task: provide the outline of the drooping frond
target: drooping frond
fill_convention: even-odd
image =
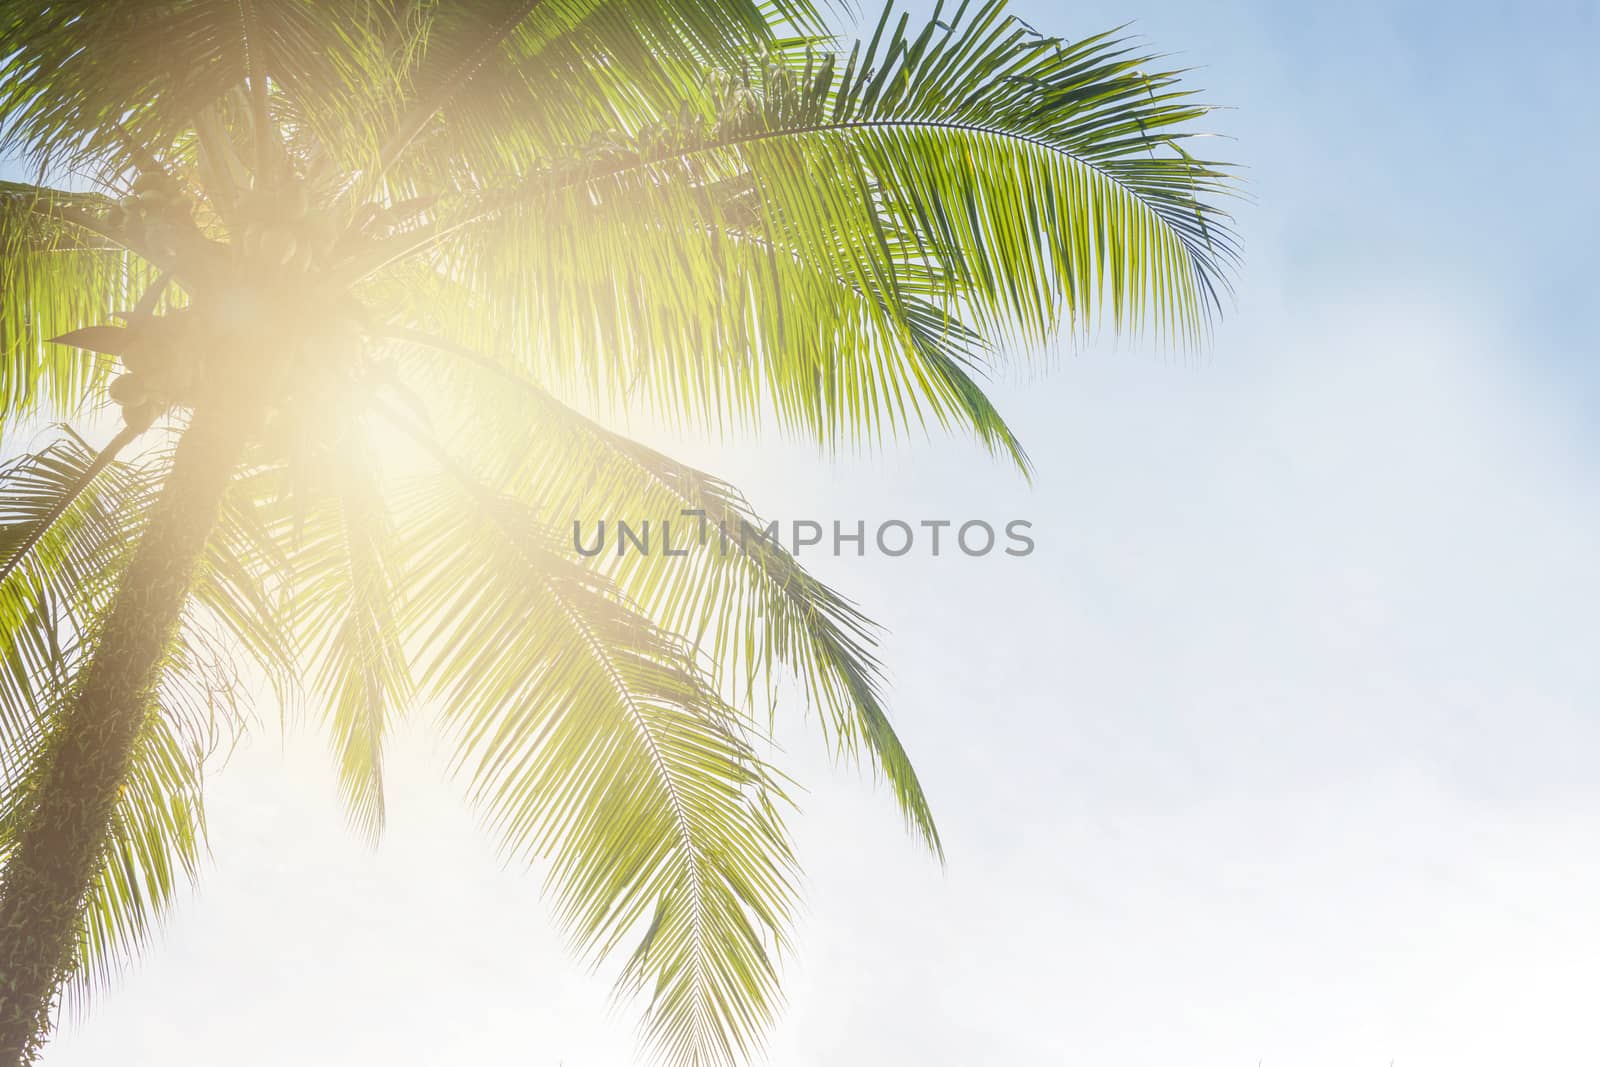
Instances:
[[[286,595],[289,570],[282,529],[274,526],[274,513],[260,504],[260,478],[240,477],[231,488],[223,507],[223,514],[209,541],[193,593],[194,601],[232,641],[237,651],[245,655],[262,679],[270,683],[281,705],[294,702],[304,692]]]
[[[114,980],[153,933],[176,893],[195,877],[204,844],[202,780],[198,769],[204,754],[196,751],[159,715],[154,715],[136,747],[122,794],[113,816],[104,856],[85,905],[72,995],[79,997]]]
[[[587,389],[595,395],[650,405],[667,421],[727,428],[766,420],[834,447],[935,427],[970,433],[988,449],[1029,471],[1025,450],[979,384],[992,373],[992,347],[937,301],[947,287],[904,240],[883,246],[894,262],[899,285],[893,290],[781,245],[746,221],[736,233],[717,235],[726,220],[685,215],[671,222],[652,213],[660,199],[652,192],[649,205],[609,205],[554,219],[541,230],[559,247],[544,266],[529,261],[501,276],[500,267],[475,260],[467,271],[477,292],[511,286],[528,297],[500,307],[473,307],[452,316],[425,302],[423,319],[452,337],[521,337],[529,320],[542,324],[520,363],[530,376]],[[608,311],[565,322],[562,309],[596,303]],[[453,283],[407,274],[408,282],[424,291]],[[675,278],[658,285],[650,278],[656,270]],[[530,282],[522,267],[550,273]],[[478,266],[492,273],[492,281],[475,273]]]
[[[157,694],[135,748],[110,824],[101,859],[84,904],[68,997],[78,1004],[97,987],[113,982],[132,962],[182,888],[195,880],[205,844],[203,770],[206,762],[239,726],[243,693],[223,652],[189,622],[164,666]],[[13,765],[0,775],[0,862],[4,859],[27,813],[34,784],[48,754],[60,700],[71,692],[63,687],[54,706],[41,709],[22,748],[7,752]],[[75,671],[76,661],[63,669]]]
[[[888,779],[908,824],[936,853],[941,848],[928,801],[884,707],[875,627],[851,602],[809,574],[778,541],[765,536],[766,526],[734,487],[623,436],[576,412],[524,376],[515,365],[418,332],[395,330],[391,336],[416,354],[417,371],[439,386],[426,392],[465,400],[456,418],[471,425],[463,434],[516,493],[566,534],[561,549],[571,560],[579,542],[595,538],[595,520],[609,521],[613,539],[618,518],[655,532],[655,551],[598,554],[591,563],[666,631],[682,635],[703,652],[726,698],[756,708],[769,693],[774,665],[796,681],[841,754],[861,757]]]
[[[161,468],[110,462],[69,431],[45,448],[12,461],[0,473],[0,619],[5,665],[0,674],[0,856],[4,856],[29,807],[32,786],[42,771],[56,723],[94,640],[94,625],[110,599],[139,535]],[[150,933],[180,887],[194,876],[204,837],[200,773],[205,759],[239,718],[240,687],[229,683],[228,656],[197,615],[190,614],[168,656],[109,829],[102,860],[86,901],[75,962],[74,996],[118,974]]]
[[[67,208],[82,220],[103,203],[101,199],[0,182],[0,428],[35,415],[61,419],[77,415],[102,395],[111,370],[111,360],[76,348],[48,343],[51,338],[106,321],[115,312],[131,308],[156,275],[155,270],[128,250],[52,208]]]
[[[362,443],[353,439],[347,442],[341,462],[332,463],[317,481],[285,486],[269,472],[256,492],[273,492],[276,499],[257,498],[254,504],[265,535],[281,554],[284,604],[281,615],[292,633],[292,649],[307,666],[307,688],[330,733],[338,768],[341,792],[354,826],[375,841],[384,824],[383,751],[389,729],[411,700],[411,677],[395,616],[399,606],[399,560],[392,517]]]
[[[950,361],[928,358],[931,339],[982,364],[979,338],[1046,341],[1065,324],[1088,331],[1103,315],[1118,329],[1148,325],[1178,341],[1199,338],[1225,287],[1236,247],[1219,202],[1233,187],[1225,168],[1196,158],[1185,147],[1202,108],[1155,59],[1110,36],[1069,44],[1035,35],[993,3],[971,6],[914,34],[903,19],[847,58],[812,53],[710,75],[701,95],[684,99],[682,113],[639,131],[607,134],[569,156],[552,159],[513,188],[447,198],[431,215],[353,258],[355,272],[395,269],[419,255],[471,292],[519,294],[481,308],[490,336],[510,341],[542,380],[583,383],[610,400],[648,400],[668,415],[714,424],[770,411],[827,439],[915,421],[918,398],[955,410],[977,390],[949,373]]]
[[[139,483],[118,466],[104,469],[98,452],[69,432],[41,450],[18,457],[0,469],[0,763],[15,767],[18,762],[6,754],[13,744],[23,745],[36,729],[35,719],[50,706],[69,678],[68,667],[113,586],[119,562],[136,535],[122,509],[138,500]]]
[[[102,863],[86,904],[71,996],[81,999],[121,975],[151,936],[182,888],[196,880],[206,845],[203,774],[210,758],[231,743],[242,723],[248,696],[232,665],[231,650],[191,615],[169,653],[143,733],[135,747],[127,779],[113,815]]]
[[[622,988],[651,998],[645,1033],[659,1052],[675,1063],[729,1064],[756,1049],[778,1001],[776,962],[793,900],[793,862],[778,810],[785,801],[779,783],[751,746],[748,723],[718,697],[689,648],[633,608],[605,578],[562,557],[553,536],[523,503],[466,484],[455,471],[421,488],[404,524],[421,570],[414,577],[411,617],[426,651],[426,685],[441,701],[472,796],[512,855],[546,861],[560,917],[578,945],[599,959],[631,942]]]

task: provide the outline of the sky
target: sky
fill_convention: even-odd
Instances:
[[[1247,162],[1252,200],[1238,211],[1247,257],[1236,300],[1206,353],[1181,359],[1130,343],[1088,345],[1039,375],[1020,358],[993,391],[1039,468],[1032,487],[967,442],[939,437],[830,460],[776,439],[673,447],[737,482],[769,517],[1031,520],[1038,549],[1028,557],[805,558],[885,625],[893,714],[941,819],[949,860],[942,870],[904,835],[889,798],[856,772],[831,769],[801,707],[779,709],[784,762],[808,786],[794,827],[807,874],[804,912],[785,971],[789,1005],[771,1040],[775,1067],[968,1067],[974,1065],[1443,1067],[1600,1061],[1592,998],[1600,974],[1600,520],[1596,292],[1600,110],[1591,84],[1600,31],[1595,2],[1285,5],[1234,1],[1096,0],[1018,7],[1039,30],[1076,37],[1122,23],[1195,70],[1191,82],[1233,109],[1215,117],[1219,153]],[[215,777],[209,812],[213,861],[136,969],[48,1048],[45,1067],[324,1064],[622,1067],[634,1061],[633,1012],[611,1006],[607,978],[572,961],[541,900],[539,872],[503,866],[442,772],[444,752],[419,724],[403,733],[391,762],[389,831],[375,851],[345,829],[321,738],[263,730]]]

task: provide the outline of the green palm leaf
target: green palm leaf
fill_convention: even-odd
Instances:
[[[51,344],[49,339],[104,321],[116,311],[132,307],[142,291],[156,276],[154,269],[121,246],[65,218],[53,208],[85,213],[105,204],[104,198],[66,195],[0,181],[0,426],[10,427],[29,417],[65,418],[79,416],[102,395],[113,365],[110,360],[70,346]]]
[[[278,539],[289,546],[284,563],[291,582],[286,610],[300,649],[312,669],[313,695],[327,706],[324,710],[333,738],[343,796],[355,824],[372,840],[382,831],[385,815],[382,773],[384,741],[394,718],[411,700],[411,678],[396,621],[399,560],[392,520],[369,461],[356,452],[354,461],[334,467],[333,484],[301,489],[311,499],[290,498],[291,511],[279,519]]]
[[[746,723],[718,697],[689,649],[631,607],[603,578],[569,561],[524,505],[457,480],[424,490],[407,523],[423,573],[416,578],[412,626],[424,636],[427,686],[442,702],[473,797],[514,856],[547,860],[559,915],[578,944],[602,957],[631,936],[638,939],[623,974],[623,988],[650,994],[647,1035],[674,1062],[725,1063],[752,1052],[779,999],[774,959],[793,901],[793,861],[777,810],[784,800],[780,784],[754,752]]]
[[[627,438],[574,411],[521,374],[514,365],[423,334],[395,330],[393,336],[421,358],[428,382],[451,382],[454,388],[429,391],[469,398],[461,418],[471,418],[476,441],[494,440],[508,458],[499,468],[524,502],[539,502],[565,522],[607,516],[649,521],[669,536],[676,523],[679,558],[661,552],[604,556],[593,563],[664,630],[689,636],[706,655],[716,686],[729,701],[750,705],[767,702],[774,663],[800,683],[808,703],[824,713],[822,722],[843,755],[864,757],[887,777],[909,825],[937,852],[941,846],[928,802],[882,703],[880,667],[874,655],[877,629],[852,603],[807,573],[780,543],[755,535],[767,527],[733,486]],[[576,532],[560,546],[570,559]]]
[[[849,58],[789,53],[734,73],[712,71],[699,96],[683,98],[681,114],[632,133],[599,134],[581,153],[543,160],[515,189],[471,192],[357,259],[357,272],[387,269],[422,253],[473,292],[517,291],[525,298],[482,309],[484,336],[509,337],[543,380],[577,383],[613,400],[647,396],[662,412],[712,425],[768,413],[827,438],[906,423],[911,396],[929,392],[926,351],[930,336],[982,360],[963,344],[976,338],[951,319],[968,313],[985,336],[1045,341],[1064,323],[1088,331],[1102,310],[1117,328],[1147,325],[1176,340],[1197,341],[1224,293],[1237,246],[1216,199],[1233,187],[1226,169],[1190,154],[1188,123],[1207,111],[1174,86],[1179,75],[1109,36],[1070,45],[1039,37],[989,3],[911,35],[903,18]],[[946,383],[943,400],[968,391]]]
[[[48,756],[55,718],[93,641],[93,620],[103,611],[139,532],[138,521],[154,489],[148,472],[114,462],[69,432],[45,448],[12,461],[0,474],[0,607],[6,669],[0,677],[0,855],[6,855],[28,809],[33,786]],[[241,687],[232,680],[227,657],[199,614],[188,620],[170,653],[109,832],[102,859],[85,908],[74,975],[78,994],[113,977],[147,938],[181,885],[193,877],[204,841],[202,766],[240,715]]]

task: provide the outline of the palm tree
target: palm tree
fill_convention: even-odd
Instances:
[[[618,960],[622,990],[648,994],[644,1036],[670,1062],[721,1064],[753,1055],[779,1000],[777,965],[795,896],[784,779],[767,761],[763,714],[776,686],[798,686],[841,758],[863,760],[887,781],[913,834],[941,852],[927,800],[885,713],[872,623],[771,541],[720,536],[761,522],[732,486],[610,430],[582,407],[643,409],[674,425],[722,434],[770,423],[833,448],[937,425],[965,430],[1026,473],[1028,458],[979,385],[998,349],[1110,323],[1189,342],[1205,333],[1236,253],[1223,210],[1229,172],[1184,150],[1202,108],[1158,61],[1112,33],[1071,43],[1041,36],[986,0],[914,24],[886,10],[869,42],[841,53],[809,0],[331,0],[8,0],[0,17],[0,144],[37,180],[0,187],[0,421],[5,433],[79,417],[114,433],[100,449],[66,427],[0,470],[0,1064],[33,1062],[62,993],[120,968],[196,864],[203,847],[202,772],[261,684],[325,720],[352,822],[373,837],[384,825],[383,741],[408,706],[432,708],[456,747],[456,770],[509,855],[545,863],[558,916],[583,954]],[[565,526],[573,515],[668,518],[700,531],[683,556],[577,552]]]

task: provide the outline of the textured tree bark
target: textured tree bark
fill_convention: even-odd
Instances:
[[[217,520],[224,492],[248,438],[250,419],[232,404],[197,410],[177,447],[173,466],[109,612],[96,647],[82,675],[78,692],[55,734],[37,800],[0,880],[0,1067],[32,1064],[46,1035],[56,995],[71,967],[82,906],[101,857],[111,816],[158,682],[161,662],[176,631],[206,541]]]

